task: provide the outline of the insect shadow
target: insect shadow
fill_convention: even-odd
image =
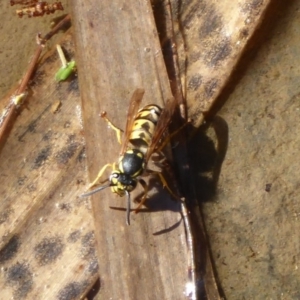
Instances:
[[[228,126],[225,120],[219,116],[215,116],[211,122],[206,124],[199,128],[188,141],[188,153],[192,177],[193,177],[195,189],[197,196],[198,202],[206,202],[213,201],[216,194],[218,182],[223,162],[225,158],[228,146],[228,133],[229,131]]]

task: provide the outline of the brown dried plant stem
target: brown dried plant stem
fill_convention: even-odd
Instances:
[[[42,38],[38,36],[38,44],[32,59],[24,76],[23,77],[21,82],[17,89],[11,95],[7,97],[9,102],[5,109],[0,121],[0,152],[3,147],[5,143],[15,121],[18,115],[21,110],[23,101],[25,97],[26,89],[28,85],[29,81],[32,77],[36,68],[39,58],[44,47],[46,42],[55,34],[61,29],[65,27],[70,21],[70,15],[68,15],[54,27]]]

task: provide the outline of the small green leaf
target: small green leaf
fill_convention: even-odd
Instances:
[[[75,72],[76,68],[76,62],[74,61],[70,61],[67,65],[66,67],[61,67],[58,72],[57,72],[55,76],[55,80],[59,82],[61,81],[65,81],[67,79]]]

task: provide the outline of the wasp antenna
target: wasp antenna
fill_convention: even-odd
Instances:
[[[106,188],[111,186],[111,183],[108,184],[104,186],[102,186],[92,190],[92,191],[85,193],[81,195],[80,194],[80,198],[87,197],[96,193]]]
[[[129,225],[130,225],[130,217],[131,203],[130,194],[126,189],[125,192],[127,196],[127,204],[126,219],[126,224]]]

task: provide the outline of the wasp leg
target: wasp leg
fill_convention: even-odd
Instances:
[[[176,199],[180,201],[181,201],[181,199],[178,195],[174,194],[170,188],[169,187],[166,180],[165,179],[162,173],[156,172],[155,172],[159,177],[163,185],[163,189],[164,188],[166,187],[170,194]]]
[[[148,173],[158,175],[162,183],[164,189],[165,188],[166,188],[170,194],[171,195],[176,199],[180,201],[181,201],[181,198],[177,195],[174,193],[173,192],[170,188],[166,180],[161,172],[159,172],[147,169],[147,171]]]
[[[106,166],[105,164],[99,172],[97,176],[93,182],[91,183],[90,184],[88,188],[89,189],[97,184],[99,180],[107,168],[109,167],[113,168],[114,164],[106,164]]]
[[[139,183],[141,184],[144,189],[144,194],[140,202],[136,208],[135,211],[135,213],[139,213],[138,212],[140,208],[144,203],[146,200],[148,192],[148,186],[144,180],[143,179],[139,179]]]
[[[107,114],[105,111],[100,114],[101,116],[109,125],[116,133],[118,142],[121,144],[121,135],[123,132],[123,130],[122,130],[116,126],[108,119]]]

